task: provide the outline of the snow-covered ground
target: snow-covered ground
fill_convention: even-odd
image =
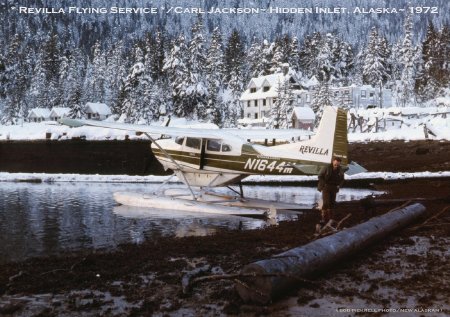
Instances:
[[[23,182],[23,181],[51,183],[56,182],[78,182],[101,183],[161,183],[167,181],[170,183],[182,183],[175,175],[169,180],[170,176],[140,176],[118,175],[108,175],[68,174],[57,174],[35,173],[14,173],[0,172],[0,182]],[[345,175],[347,180],[358,179],[375,179],[379,178],[392,180],[418,178],[429,178],[450,177],[450,171],[443,171],[441,172],[416,172],[412,173],[402,172],[392,173],[394,172],[371,172],[361,173],[350,176]],[[294,182],[317,180],[317,176],[283,176],[255,175],[244,178],[243,183]]]
[[[358,110],[352,109],[349,113],[354,113],[357,117],[361,116],[365,120],[364,129],[367,129],[368,125],[373,125],[378,118],[380,128],[377,133],[373,127],[370,132],[359,132],[361,128],[350,129],[348,137],[349,142],[387,141],[394,140],[422,140],[426,139],[424,127],[428,129],[428,138],[439,140],[450,140],[450,106],[441,106],[424,108],[414,107],[408,107],[400,108],[396,107],[380,109],[362,109]],[[132,139],[146,139],[145,135],[139,136],[132,132],[92,127],[86,127],[72,128],[60,125],[55,122],[50,121],[38,123],[27,123],[5,126],[0,124],[0,140],[36,140],[49,138],[53,140],[64,140],[74,138],[84,138],[88,140],[123,140],[127,138]],[[214,126],[196,125],[183,119],[178,119],[171,122],[171,126],[214,128]]]

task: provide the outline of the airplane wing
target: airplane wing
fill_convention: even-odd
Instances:
[[[130,124],[111,122],[100,121],[62,118],[57,122],[72,127],[88,126],[139,132],[154,135],[182,136],[202,138],[209,138],[222,139],[225,137],[228,139],[235,139],[241,141],[260,139],[266,139],[270,140],[275,139],[281,139],[290,140],[293,138],[303,137],[314,134],[309,131],[297,129],[272,130],[262,129],[210,129],[200,128],[178,127],[162,126],[144,125]]]
[[[224,134],[223,130],[219,129],[212,129],[198,128],[161,126],[145,125],[131,124],[101,121],[61,118],[58,122],[71,127],[76,127],[87,126],[104,128],[146,133],[150,135],[165,135],[175,137],[180,136],[215,139],[223,139],[225,135],[227,138],[242,140],[242,139],[230,134]]]
[[[241,138],[247,140],[263,140],[268,139],[269,141],[273,139],[277,139],[289,140],[301,138],[304,139],[315,134],[311,131],[299,129],[223,129],[223,131]]]

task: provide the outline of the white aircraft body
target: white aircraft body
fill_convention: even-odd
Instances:
[[[341,158],[343,167],[350,174],[366,171],[357,164],[349,164],[347,149],[347,114],[345,110],[334,107],[325,107],[316,135],[308,131],[296,129],[275,130],[211,129],[187,128],[164,126],[151,126],[115,123],[89,120],[61,119],[60,123],[73,127],[90,126],[124,130],[146,134],[152,142],[151,148],[155,156],[165,169],[173,170],[180,180],[188,186],[190,194],[164,195],[172,200],[181,199],[182,204],[189,206],[188,210],[200,209],[199,204],[207,205],[211,209],[220,205],[220,210],[213,212],[226,213],[221,207],[231,205],[243,207],[243,195],[241,186],[240,197],[220,199],[213,194],[206,195],[206,190],[213,187],[239,184],[242,179],[250,175],[317,175],[322,167],[331,163],[333,157]],[[139,206],[156,207],[166,206],[170,209],[173,204],[158,195],[142,195],[139,199],[133,194],[118,193],[116,199],[120,203]],[[250,142],[250,140],[276,140],[287,140],[286,144],[266,146]],[[196,194],[192,187],[200,187],[202,190]],[[257,201],[256,205],[263,205],[267,210],[269,205]],[[295,142],[306,135],[310,139]],[[287,205],[278,209],[289,209]],[[277,209],[274,202],[271,209]]]

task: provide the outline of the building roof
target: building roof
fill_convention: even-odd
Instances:
[[[271,97],[277,97],[278,93],[277,90],[278,86],[291,78],[291,75],[285,75],[282,73],[278,73],[274,74],[269,75],[252,78],[249,83],[246,90],[242,94],[240,100],[243,101],[259,99],[265,99]],[[268,91],[263,91],[263,87],[270,87]],[[256,88],[256,92],[250,92],[250,88]]]
[[[299,120],[315,120],[315,116],[316,117],[313,111],[310,107],[294,107],[292,112],[291,117],[295,114],[296,118]]]
[[[93,103],[89,102],[87,103],[86,104],[86,112],[89,113],[96,113],[100,115],[104,115],[107,116],[112,114],[111,110],[106,104],[102,103]]]
[[[66,107],[54,107],[51,109],[50,116],[55,115],[59,117],[62,117],[68,115],[71,109]]]
[[[50,110],[46,108],[34,108],[29,111],[28,117],[30,117],[33,115],[36,117],[49,118],[50,116]]]

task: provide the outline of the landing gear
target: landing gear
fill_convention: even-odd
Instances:
[[[238,183],[239,187],[239,192],[233,188],[229,186],[226,187],[228,188],[232,191],[240,196],[240,198],[244,198],[243,187],[241,181]]]

